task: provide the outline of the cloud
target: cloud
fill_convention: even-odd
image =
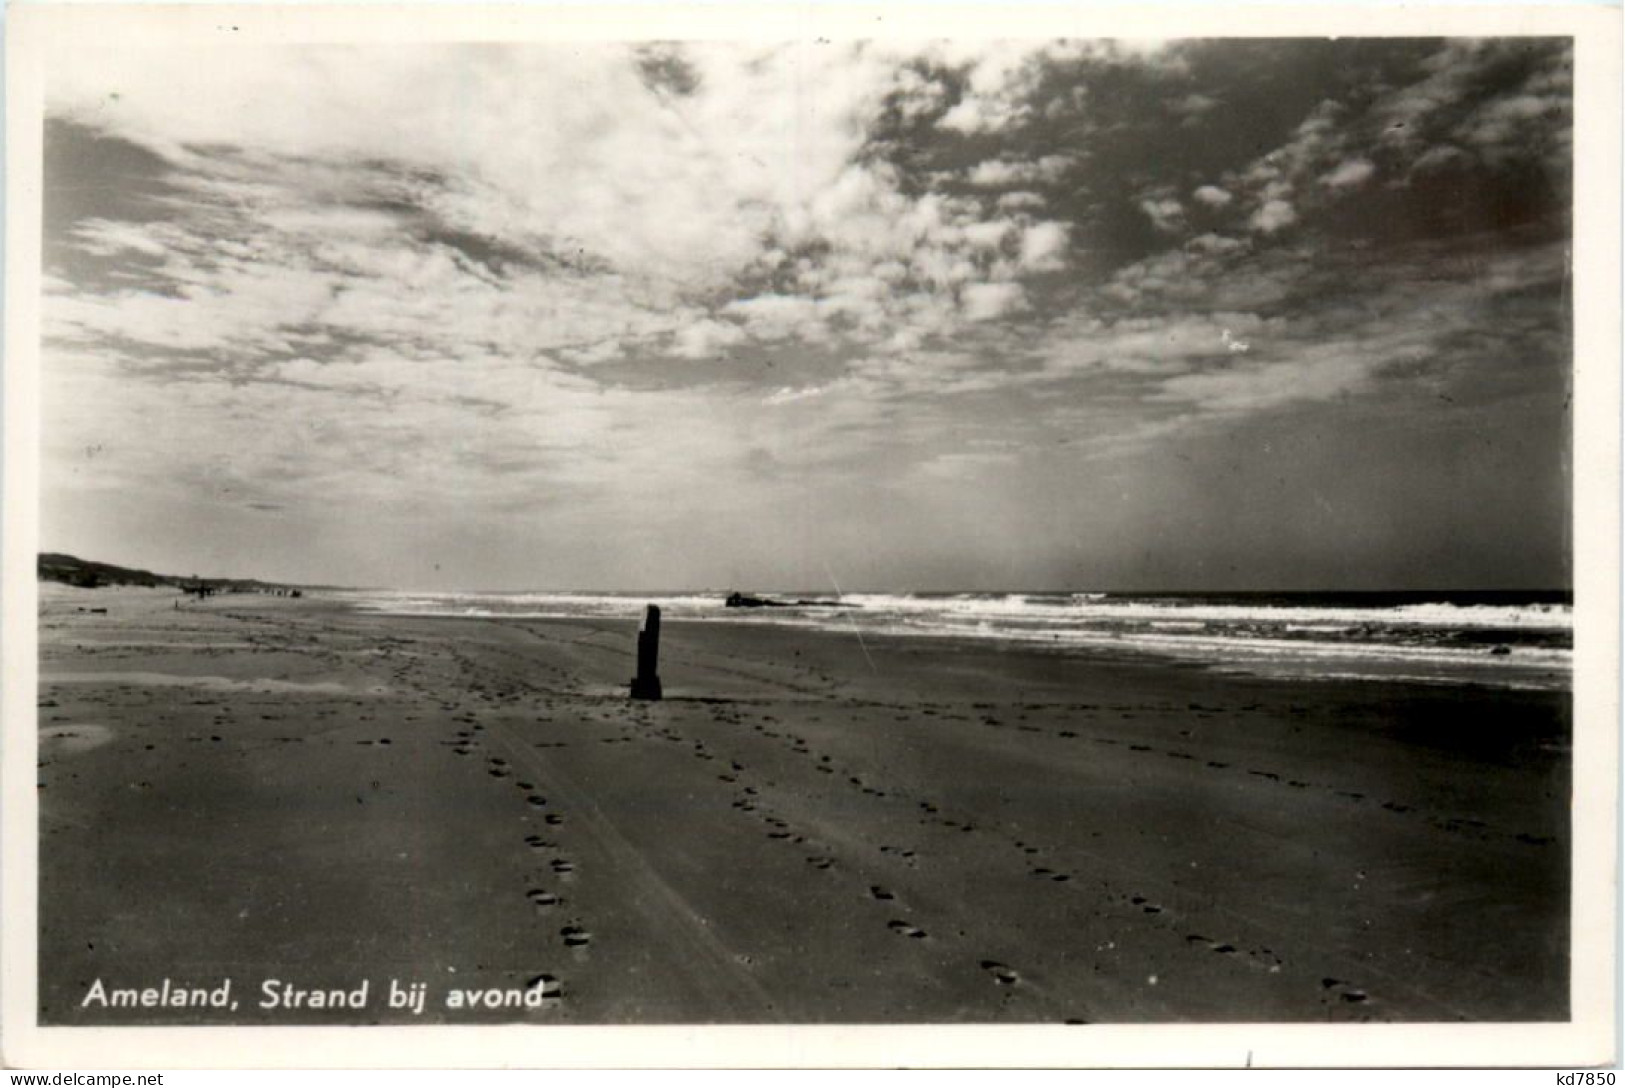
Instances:
[[[962,292],[963,310],[970,321],[988,321],[1026,307],[1026,295],[1020,284],[1007,283],[984,283],[968,285]]]
[[[1032,93],[1037,89],[1042,70],[1036,53],[1015,43],[998,43],[966,67],[965,88],[959,100],[938,119],[937,126],[965,135],[972,135],[999,131],[1022,124],[1033,115]]]
[[[813,386],[799,388],[786,386],[780,388],[763,398],[762,403],[768,405],[782,405],[823,396],[826,391],[826,387]]]
[[[1250,225],[1256,230],[1266,233],[1274,233],[1295,223],[1298,218],[1296,211],[1290,202],[1280,199],[1272,199],[1265,202],[1250,219]]]
[[[1185,212],[1183,205],[1176,199],[1168,197],[1141,200],[1139,206],[1158,230],[1167,233],[1175,233],[1183,229]]]
[[[823,328],[820,304],[814,298],[798,295],[770,294],[730,301],[724,309],[724,313],[741,318],[753,336],[761,340],[772,341],[794,336],[809,338],[816,336]]]
[[[1187,119],[1199,117],[1218,107],[1221,103],[1218,99],[1204,94],[1194,92],[1181,98],[1170,100],[1167,104],[1169,111],[1176,115]]]
[[[966,179],[970,184],[981,187],[999,187],[1040,183],[1053,183],[1061,179],[1076,162],[1070,155],[1049,155],[1036,160],[1028,161],[998,159],[986,160],[979,163],[968,172]]]
[[[1417,168],[1446,141],[1494,166],[1517,160],[1550,161],[1568,157],[1572,140],[1572,46],[1563,40],[1479,40],[1449,41],[1422,64],[1428,75],[1418,82],[1390,91],[1374,104],[1371,115],[1380,123],[1381,142],[1392,150],[1419,156]]]
[[[1200,360],[1221,360],[1231,353],[1236,337],[1261,342],[1283,333],[1285,325],[1250,313],[1220,312],[1207,314],[1165,315],[1150,317],[1124,317],[1113,321],[1078,313],[1052,327],[1042,354],[1045,372],[1052,376],[1081,373],[1178,374]]]
[[[672,353],[682,358],[695,359],[711,357],[732,346],[740,344],[748,337],[745,330],[736,324],[708,319],[703,319],[680,328],[673,340]]]
[[[947,480],[959,480],[984,475],[987,471],[1013,463],[1020,456],[1014,451],[1004,449],[941,453],[919,464],[917,471],[926,476]]]
[[[1369,160],[1362,158],[1347,159],[1321,178],[1322,184],[1335,189],[1358,185],[1369,179],[1375,172],[1376,168]]]
[[[659,355],[695,360],[756,340],[845,338],[895,348],[1009,311],[1016,280],[1066,268],[1067,224],[1031,218],[1042,198],[1017,192],[993,207],[971,198],[914,190],[892,164],[859,155],[864,137],[888,103],[912,102],[924,117],[945,90],[886,48],[819,50],[786,66],[780,48],[661,44],[620,52],[533,47],[390,50],[359,66],[352,50],[317,48],[257,51],[228,72],[211,58],[187,70],[198,95],[174,109],[153,57],[109,57],[105,76],[80,68],[52,87],[58,116],[86,116],[166,155],[193,204],[171,223],[81,222],[72,244],[89,256],[127,254],[160,261],[165,292],[65,293],[52,306],[53,335],[81,342],[108,336],[168,349],[241,352],[239,368],[306,349],[292,331],[343,328],[345,335],[457,354],[469,335],[506,353],[546,352],[579,367]],[[1034,86],[1042,50],[1023,45],[937,55],[937,61],[968,65],[972,93],[1019,97]],[[993,158],[976,175],[984,183],[1043,183],[1061,178],[1074,159],[1061,155]],[[737,293],[736,284],[759,274],[775,284],[767,293]],[[99,89],[111,80],[127,87],[109,113]],[[232,143],[245,125],[260,137],[251,152]],[[818,97],[794,94],[786,79],[823,86]],[[265,103],[298,101],[297,122]]]
[[[1034,211],[1044,208],[1047,202],[1043,196],[1029,191],[1016,190],[1004,193],[999,196],[995,205],[1000,212],[1011,212]]]
[[[1369,382],[1371,375],[1368,369],[1347,365],[1343,360],[1324,359],[1310,361],[1278,362],[1257,366],[1207,370],[1177,376],[1164,381],[1155,395],[1156,399],[1196,404],[1209,412],[1228,414],[1260,412],[1296,402],[1325,400],[1357,391]]]
[[[608,339],[578,347],[567,347],[559,350],[559,355],[573,363],[583,366],[591,366],[625,357],[625,347],[620,340]]]
[[[997,470],[1031,487],[1055,436],[1161,436],[1352,400],[1387,405],[1466,387],[1511,402],[1561,370],[1563,248],[1528,223],[1434,238],[1439,184],[1487,186],[1508,162],[1562,163],[1566,89],[1556,53],[1383,42],[1365,67],[1214,65],[1234,43],[1154,45],[1141,52],[1099,43],[874,43],[863,44],[281,49],[220,56],[84,54],[54,79],[47,145],[86,160],[85,143],[134,147],[92,187],[70,170],[54,171],[45,299],[48,490],[88,524],[99,516],[73,458],[88,443],[110,447],[96,487],[182,502],[229,493],[221,509],[309,515],[319,536],[340,508],[369,523],[446,509],[437,521],[553,527],[552,538],[617,539],[616,527],[661,523],[686,537],[756,524],[789,479],[839,513],[854,495],[897,495],[896,519],[918,515],[909,488]],[[1198,146],[1168,125],[1169,109],[1224,133]],[[1238,105],[1267,95],[1305,103],[1301,113],[1267,117]],[[1302,59],[1321,46],[1285,42],[1270,47]],[[1404,115],[1410,136],[1388,137],[1381,125]],[[1081,438],[1066,456],[1096,455]]]
[[[1031,272],[1051,272],[1066,268],[1066,256],[1069,244],[1069,229],[1066,223],[1051,220],[1035,224],[1022,232],[1018,262],[1020,269]]]

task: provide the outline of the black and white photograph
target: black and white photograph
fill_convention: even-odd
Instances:
[[[505,17],[356,10],[354,34],[282,8],[199,8],[144,27],[140,10],[15,24],[38,80],[25,148],[37,216],[23,245],[27,315],[8,356],[8,492],[7,676],[8,852],[28,851],[27,935],[8,909],[7,1019],[39,1029],[779,1026],[1042,1027],[1052,1063],[1089,1065],[1114,1027],[1236,1025],[1262,1065],[1274,1027],[1552,1027],[1578,1059],[1612,1055],[1613,987],[1615,887],[1582,862],[1583,821],[1615,848],[1618,570],[1584,573],[1586,553],[1617,562],[1613,511],[1596,523],[1578,495],[1587,474],[1617,506],[1618,343],[1580,344],[1580,73],[1588,36],[1554,20],[1411,33],[1374,19],[1365,33],[1177,19],[1003,21],[798,15],[548,32],[506,33]],[[1603,416],[1600,472],[1579,442],[1588,389]],[[1589,1050],[1561,1032],[1602,1015],[1607,1030]],[[1617,8],[1580,23],[1617,43]],[[1617,84],[1600,105],[1617,152]],[[1029,1060],[992,1043],[986,1065]]]

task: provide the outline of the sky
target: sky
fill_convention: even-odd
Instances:
[[[1572,50],[1561,39],[817,41],[314,46],[89,51],[48,74],[45,127],[41,547],[164,572],[417,589],[1379,589],[1568,587],[1570,572]]]

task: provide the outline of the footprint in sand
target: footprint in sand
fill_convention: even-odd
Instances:
[[[561,814],[555,813],[550,813],[544,819],[544,823],[550,826],[559,826],[564,822],[564,818]]]
[[[981,968],[990,973],[997,984],[1004,986],[1014,985],[1019,980],[1019,976],[1014,970],[1003,964],[993,960],[982,960],[980,964]]]
[[[925,931],[905,921],[893,919],[887,923],[889,929],[898,934],[914,939],[924,939],[927,935]]]
[[[533,977],[526,982],[526,990],[533,990],[540,989],[543,998],[562,998],[562,986],[560,980],[550,974],[543,973]]]
[[[561,875],[572,874],[575,870],[574,863],[566,859],[559,858],[551,860],[550,865],[554,873]]]
[[[591,940],[591,934],[582,927],[575,925],[567,925],[560,930],[560,935],[567,947],[580,948],[587,946]]]
[[[559,896],[543,889],[533,888],[526,892],[527,897],[536,907],[547,908],[558,905],[561,901]]]
[[[817,869],[822,870],[829,870],[834,864],[834,859],[826,856],[813,856],[806,859],[807,863]]]
[[[878,885],[872,885],[869,889],[869,893],[874,899],[884,901],[894,900],[895,897],[893,893]]]
[[[1345,1003],[1356,1004],[1363,1003],[1369,1000],[1368,994],[1345,981],[1330,977],[1326,977],[1321,980],[1321,985],[1324,990],[1336,992]]]
[[[547,803],[545,798],[536,794],[530,794],[526,799],[529,804],[535,807],[544,807]]]

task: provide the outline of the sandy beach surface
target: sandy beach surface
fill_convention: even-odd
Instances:
[[[1566,1020],[1568,1016],[1570,703],[1567,693],[1380,682],[1263,680],[1175,662],[900,638],[878,639],[722,622],[667,622],[662,653],[663,702],[631,702],[632,623],[395,617],[357,613],[319,601],[235,595],[181,603],[164,591],[41,586],[39,720],[39,1015],[44,1024],[253,1023],[1078,1023]],[[116,1007],[87,995],[164,987],[226,995],[224,1005]],[[288,1007],[290,990],[356,993],[364,1007]]]

